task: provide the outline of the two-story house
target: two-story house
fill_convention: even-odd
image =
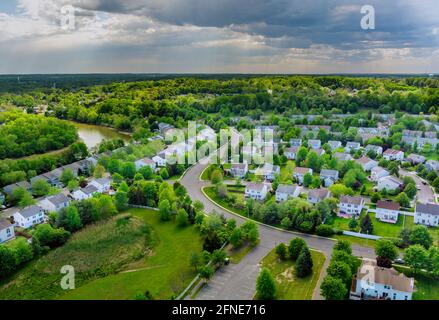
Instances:
[[[262,183],[251,183],[246,186],[245,191],[245,197],[250,198],[261,201],[265,199],[267,195],[269,190],[267,185]]]
[[[13,239],[15,238],[15,232],[13,224],[11,224],[9,220],[1,218],[0,219],[0,244]]]
[[[371,180],[376,182],[377,181],[382,178],[390,175],[390,172],[383,168],[384,167],[376,166],[371,171]]]
[[[349,153],[357,151],[361,148],[361,144],[358,142],[347,142],[346,146],[345,147],[345,152],[348,153]]]
[[[312,149],[317,149],[321,148],[321,140],[317,140],[311,139],[312,140],[308,140],[308,147]]]
[[[365,201],[362,197],[356,196],[343,196],[340,198],[339,209],[339,215],[343,217],[353,217],[351,216],[359,217],[364,207]]]
[[[389,149],[387,149],[383,154],[383,158],[390,161],[402,161],[404,158],[404,152],[399,150]]]
[[[328,187],[334,184],[339,178],[339,173],[337,170],[323,169],[322,168],[320,175],[320,180],[323,181],[325,187]]]
[[[235,177],[244,178],[248,171],[248,164],[246,163],[234,163],[236,164],[231,164],[231,168],[230,171],[231,175]]]
[[[291,148],[286,148],[284,151],[284,155],[290,160],[295,160],[297,153],[299,149],[299,147],[289,147]]]
[[[327,198],[329,198],[331,193],[330,192],[328,189],[322,188],[318,188],[320,189],[313,189],[309,190],[307,200],[308,198],[308,202],[312,204],[316,204],[322,201]]]
[[[378,166],[378,162],[374,160],[373,160],[366,156],[362,156],[361,158],[357,159],[357,163],[360,164],[363,169],[363,170],[367,172],[372,170],[374,167]]]
[[[144,159],[140,159],[135,162],[136,170],[138,170],[142,168],[143,167],[149,166],[153,171],[155,171],[157,167],[156,162],[155,163],[152,159],[146,158],[142,158]]]
[[[35,205],[24,208],[22,209],[21,209],[13,214],[15,225],[23,228],[26,229],[33,227],[35,225],[40,224],[45,222],[45,216],[44,209],[39,206]]]
[[[47,197],[39,201],[38,205],[42,208],[47,212],[58,212],[62,209],[68,207],[70,203],[70,198],[68,197],[64,194],[60,193],[55,195]]]
[[[283,184],[279,185],[276,191],[275,197],[277,202],[287,201],[290,198],[297,198],[300,194],[300,187],[296,185],[286,185]]]
[[[415,212],[414,221],[416,224],[420,224],[431,227],[437,227],[439,224],[439,205],[430,203],[427,203],[423,204],[419,203],[416,205]]]
[[[313,174],[313,170],[311,168],[299,167],[295,167],[293,173],[293,177],[299,184],[303,184],[305,174]]]
[[[403,186],[403,181],[400,179],[396,177],[392,176],[386,176],[379,179],[378,178],[377,189],[379,191],[381,191],[385,189],[388,191],[395,191],[399,189]]]
[[[342,147],[342,145],[341,141],[328,141],[328,144],[331,150],[332,151],[333,151]]]
[[[364,150],[366,150],[365,151],[367,155],[370,151],[374,152],[377,155],[382,155],[383,153],[383,148],[381,146],[373,145],[367,145]]]
[[[379,200],[376,205],[376,219],[378,219],[383,222],[393,223],[393,224],[397,223],[399,215],[400,206],[397,202],[389,201]]]

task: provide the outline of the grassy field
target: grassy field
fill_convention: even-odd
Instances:
[[[309,276],[305,278],[298,278],[295,276],[294,263],[292,260],[281,261],[277,256],[273,250],[261,262],[262,266],[267,268],[272,271],[277,283],[277,293],[276,300],[311,300],[315,288],[321,272],[325,260],[325,256],[321,253],[316,251],[311,251],[311,255],[313,260],[313,273]]]
[[[127,223],[117,217],[109,221],[90,226],[74,235],[65,246],[52,251],[38,260],[31,263],[7,281],[0,284],[0,299],[132,299],[136,293],[149,290],[155,299],[168,299],[180,292],[192,279],[194,274],[189,265],[189,255],[193,252],[201,252],[202,244],[198,232],[192,227],[178,228],[174,222],[160,223],[157,211],[133,209],[121,217],[131,216]],[[59,284],[62,277],[60,270],[63,265],[72,265],[75,269],[75,281],[76,289],[68,292],[61,289]],[[144,229],[152,230],[149,237]]]
[[[160,222],[158,212],[140,209],[131,209],[130,213],[137,217],[141,218],[153,228],[155,245],[152,252],[146,257],[130,265],[124,272],[94,281],[65,295],[62,299],[124,299],[131,299],[139,292],[149,291],[155,299],[170,299],[178,295],[190,282],[195,277],[195,273],[189,262],[190,254],[194,252],[202,252],[202,241],[194,227],[179,228],[174,222],[164,223]]]

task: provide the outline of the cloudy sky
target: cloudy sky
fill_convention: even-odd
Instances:
[[[103,72],[168,73],[439,73],[439,0],[433,0],[0,0],[0,73],[80,73]],[[360,22],[363,16],[361,9],[366,4],[375,8],[375,30],[362,30]],[[74,19],[67,20],[69,13],[74,13]]]

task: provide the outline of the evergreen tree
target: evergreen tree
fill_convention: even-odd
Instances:
[[[303,247],[299,256],[296,262],[295,267],[296,275],[300,278],[306,277],[312,273],[313,263],[313,262],[310,251],[306,245],[305,247]]]
[[[257,297],[260,299],[265,300],[272,300],[275,298],[276,292],[276,283],[272,274],[267,268],[263,268],[259,275],[257,279],[256,286]]]
[[[373,234],[373,224],[369,214],[368,212],[365,217],[362,220],[360,226],[361,233],[370,234],[368,235]]]

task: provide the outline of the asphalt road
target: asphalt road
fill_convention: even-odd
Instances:
[[[252,298],[254,293],[256,280],[259,270],[258,264],[263,257],[267,254],[278,244],[282,242],[287,243],[294,237],[301,237],[306,241],[309,247],[323,252],[329,260],[335,241],[330,239],[305,234],[288,232],[264,225],[259,225],[260,239],[260,243],[257,248],[243,258],[239,264],[231,267],[226,267],[223,271],[216,273],[208,285],[203,288],[198,295],[198,299],[211,299],[220,300],[239,299],[243,300]],[[202,193],[201,189],[206,186],[210,186],[210,182],[204,181],[200,181],[200,176],[203,170],[209,165],[207,161],[203,161],[188,170],[180,182],[184,185],[193,201],[198,200],[204,204],[206,213],[211,213],[214,211],[230,219],[235,219],[239,225],[246,221],[246,218],[231,213],[223,209],[212,202]],[[372,248],[357,245],[353,245],[353,252],[356,256],[370,258],[375,258],[375,254]]]
[[[433,190],[429,184],[428,183],[424,184],[423,185],[424,180],[418,176],[417,176],[415,172],[407,171],[401,168],[399,172],[401,177],[408,176],[413,178],[418,188],[421,188],[418,191],[416,199],[418,202],[425,203],[436,203],[435,194]]]

